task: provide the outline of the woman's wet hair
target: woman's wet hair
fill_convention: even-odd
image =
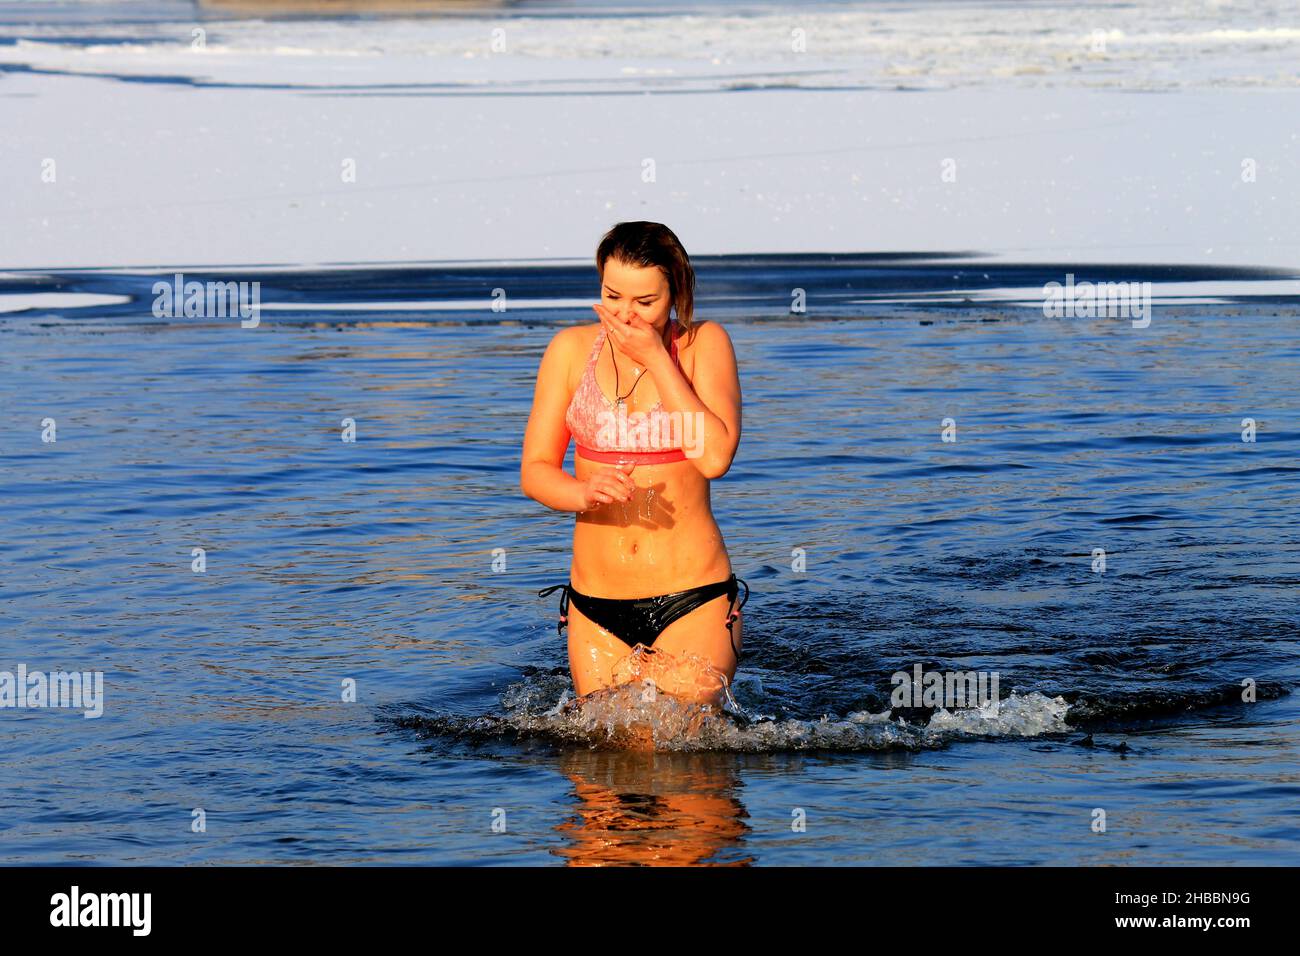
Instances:
[[[668,280],[673,306],[678,321],[684,333],[689,333],[692,327],[695,284],[695,274],[688,255],[677,236],[666,226],[660,223],[645,221],[631,221],[617,224],[602,237],[596,253],[596,263],[602,282],[605,263],[612,258],[634,267],[656,266],[662,269]]]

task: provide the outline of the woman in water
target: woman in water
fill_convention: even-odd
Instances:
[[[575,691],[579,697],[628,680],[627,657],[643,644],[638,661],[671,663],[670,667],[648,667],[659,690],[693,702],[720,705],[739,661],[747,586],[735,576],[710,504],[710,481],[728,472],[741,434],[741,396],[734,351],[728,334],[717,322],[693,320],[694,271],[678,238],[665,225],[646,221],[616,224],[601,240],[595,258],[602,289],[596,324],[565,328],[554,335],[542,358],[522,451],[521,486],[523,493],[552,509],[576,513],[570,581],[538,592],[543,596],[562,588],[559,628],[569,625],[568,650]],[[575,477],[562,470],[570,436],[575,439]],[[706,669],[687,657],[703,658]]]

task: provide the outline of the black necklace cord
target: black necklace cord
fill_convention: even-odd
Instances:
[[[615,388],[616,399],[615,404],[621,403],[630,396],[645,373],[644,369],[638,376],[632,387],[626,395],[620,396],[618,391],[619,385],[618,386],[619,379],[615,354],[613,348],[612,341],[609,341],[611,353],[611,361],[614,367],[616,379]]]
[[[622,402],[632,394],[640,380],[647,371],[642,369],[632,387],[626,395],[620,396],[618,392],[618,385],[619,379],[617,367],[617,363],[613,347],[612,341],[607,334],[607,341],[610,346],[611,356],[611,361],[613,365],[616,377],[615,390],[616,399],[615,404]],[[671,323],[668,328],[671,338]]]

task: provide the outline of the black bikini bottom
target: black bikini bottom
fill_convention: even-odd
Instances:
[[[553,585],[538,592],[540,598],[563,588],[557,634],[566,626],[569,600],[590,620],[612,633],[630,647],[638,643],[652,648],[660,633],[677,619],[721,595],[727,595],[732,605],[725,624],[738,663],[741,656],[736,648],[731,626],[750,596],[747,583],[732,574],[729,579],[678,592],[636,599],[614,599],[594,597],[575,591],[569,583]],[[744,586],[745,592],[738,608],[735,604],[740,586]]]

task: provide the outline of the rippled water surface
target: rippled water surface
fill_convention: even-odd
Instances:
[[[727,324],[743,371],[744,436],[732,471],[713,485],[713,504],[737,572],[752,588],[734,713],[699,713],[626,691],[575,706],[554,601],[535,592],[567,578],[573,517],[550,512],[518,491],[519,450],[540,354],[560,324],[591,319],[580,304],[595,286],[583,271],[540,267],[527,275],[528,298],[576,301],[494,314],[486,306],[499,274],[326,274],[268,278],[262,324],[149,317],[149,276],[0,281],[0,400],[2,404],[0,547],[0,669],[103,671],[104,716],[49,709],[1,709],[0,859],[7,862],[756,863],[1295,863],[1297,859],[1297,596],[1300,592],[1300,347],[1293,301],[1158,307],[1146,330],[1123,319],[1052,319],[1014,304],[880,308],[871,298],[934,285],[916,271],[892,288],[858,286],[821,262],[806,316],[746,305],[742,291],[791,285],[768,264],[702,274],[702,315]],[[998,673],[1000,713],[890,711],[891,673],[922,667]],[[394,308],[402,298],[476,300],[454,308]],[[52,305],[51,293],[102,295],[85,309]],[[1026,277],[1001,273],[990,286],[1030,285]],[[355,420],[356,443],[340,441],[342,419]],[[193,548],[206,549],[206,572],[192,571]],[[1258,701],[1242,703],[1242,681],[1254,682]],[[206,832],[191,832],[194,809],[205,811]]]

